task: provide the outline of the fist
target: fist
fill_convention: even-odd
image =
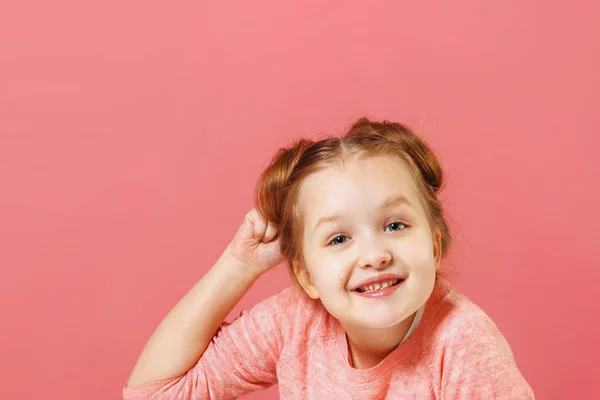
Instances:
[[[256,209],[253,209],[246,214],[243,222],[226,250],[235,258],[245,264],[247,268],[260,275],[282,262],[284,259],[279,249],[278,230],[277,226],[267,221],[260,215]]]

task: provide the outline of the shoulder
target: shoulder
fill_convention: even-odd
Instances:
[[[493,341],[503,345],[505,341],[499,329],[490,316],[466,296],[452,287],[441,301],[434,319],[434,325],[432,328],[432,335],[439,343],[465,345],[464,339],[471,341]]]
[[[533,393],[518,368],[511,348],[500,330],[487,313],[461,293],[448,284],[449,289],[445,295],[438,303],[425,343],[426,359],[434,381],[441,392],[452,394],[449,398],[465,398],[476,393],[490,395],[476,398],[519,398],[528,399],[533,398]]]
[[[452,354],[468,354],[472,358],[479,356],[486,357],[490,354],[501,355],[508,360],[512,360],[513,354],[508,343],[498,327],[489,315],[465,295],[454,288],[447,280],[442,283],[446,288],[445,295],[437,302],[431,325],[426,336],[426,347],[441,357],[446,357]]]
[[[275,323],[284,341],[288,344],[301,337],[309,342],[313,337],[325,334],[331,330],[331,317],[324,308],[319,300],[314,300],[310,298],[303,292],[301,288],[294,286],[290,286],[267,298],[257,304],[248,311],[242,311],[242,315],[249,314],[258,322],[269,323]]]
[[[301,318],[305,315],[311,315],[320,312],[322,307],[319,302],[311,299],[303,293],[301,289],[295,286],[290,286],[281,290],[281,291],[266,298],[255,305],[250,309],[252,312],[267,313],[275,313],[285,318],[292,317]]]

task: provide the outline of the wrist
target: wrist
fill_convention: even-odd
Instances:
[[[224,270],[231,278],[239,281],[240,279],[252,282],[252,283],[259,278],[262,274],[257,268],[241,260],[235,256],[227,249],[220,258],[218,262],[222,270]]]

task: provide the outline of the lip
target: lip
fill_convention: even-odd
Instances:
[[[354,291],[353,293],[359,296],[366,298],[380,298],[388,296],[395,292],[398,288],[404,284],[404,281],[400,281],[396,285],[387,287],[386,288],[370,292],[362,292]]]
[[[358,288],[369,285],[376,284],[398,279],[402,281],[406,279],[399,275],[395,274],[391,274],[387,273],[370,278],[363,281],[357,285],[350,290],[358,293],[357,290]],[[394,288],[400,285],[402,282],[394,286],[388,288]]]

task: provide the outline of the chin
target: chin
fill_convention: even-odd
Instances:
[[[364,319],[360,325],[366,328],[377,329],[385,329],[393,327],[399,324],[412,315],[412,313],[406,316],[395,316],[397,317],[389,316],[380,316],[378,317],[374,315],[369,315],[368,319]]]

